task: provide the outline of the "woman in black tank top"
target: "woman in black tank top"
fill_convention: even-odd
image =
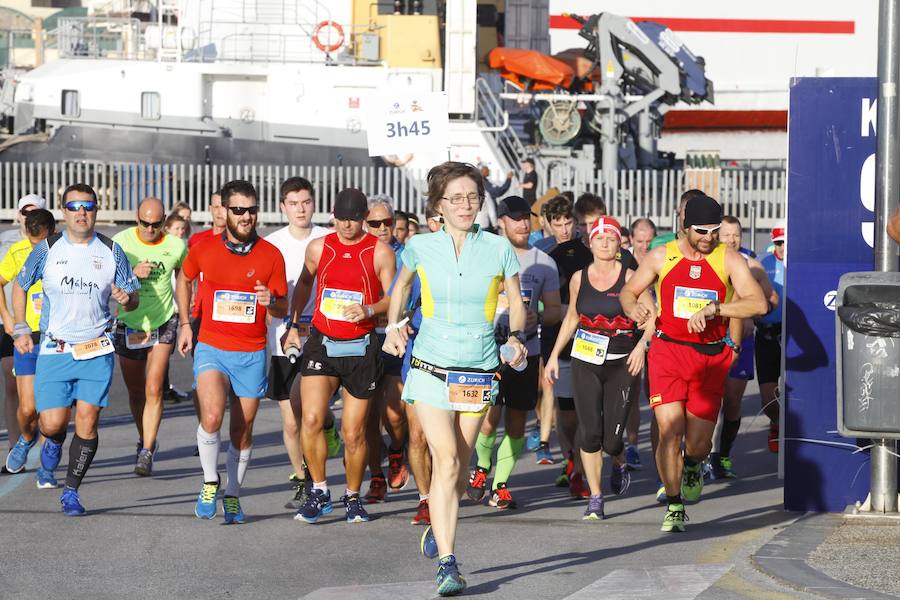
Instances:
[[[618,294],[633,272],[625,268],[616,258],[621,242],[620,226],[614,218],[602,217],[593,224],[590,234],[593,262],[573,276],[570,282],[570,303],[555,346],[545,366],[545,375],[550,384],[559,374],[559,354],[572,338],[572,370],[575,408],[579,423],[576,437],[591,495],[583,519],[604,519],[601,483],[602,451],[615,458],[610,479],[611,491],[617,495],[625,493],[630,483],[630,475],[625,467],[622,438],[631,402],[629,391],[644,366],[646,343],[654,332],[651,323],[641,335],[634,322],[623,313]],[[653,302],[647,292],[639,299],[653,310]]]

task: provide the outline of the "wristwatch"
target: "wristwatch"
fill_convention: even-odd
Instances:
[[[524,345],[526,341],[526,337],[524,333],[520,330],[515,330],[510,332],[508,337],[510,338],[514,337],[519,340],[520,343]]]

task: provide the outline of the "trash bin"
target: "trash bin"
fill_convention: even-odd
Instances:
[[[846,273],[841,277],[836,299],[837,389],[838,430],[844,437],[860,437],[900,439],[900,273],[872,272]]]

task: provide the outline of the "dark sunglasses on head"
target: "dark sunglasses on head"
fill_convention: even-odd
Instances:
[[[162,220],[151,222],[146,221],[142,219],[138,219],[139,223],[142,227],[149,229],[150,228],[159,229],[163,226],[165,221]]]
[[[82,208],[88,212],[94,212],[97,208],[97,202],[92,200],[78,200],[74,201],[69,201],[65,203],[65,207],[67,211],[76,212]]]
[[[385,218],[387,219],[375,220],[365,220],[369,228],[375,229],[379,228],[383,225],[390,228],[393,224],[393,218]]]
[[[242,207],[232,206],[228,206],[227,208],[233,215],[240,216],[248,213],[251,215],[257,215],[259,208],[258,206]]]

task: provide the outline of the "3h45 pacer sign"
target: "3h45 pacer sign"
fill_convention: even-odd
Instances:
[[[369,96],[366,101],[368,149],[371,156],[402,155],[419,152],[438,153],[446,151],[449,144],[449,124],[447,95],[442,92],[424,92]]]

